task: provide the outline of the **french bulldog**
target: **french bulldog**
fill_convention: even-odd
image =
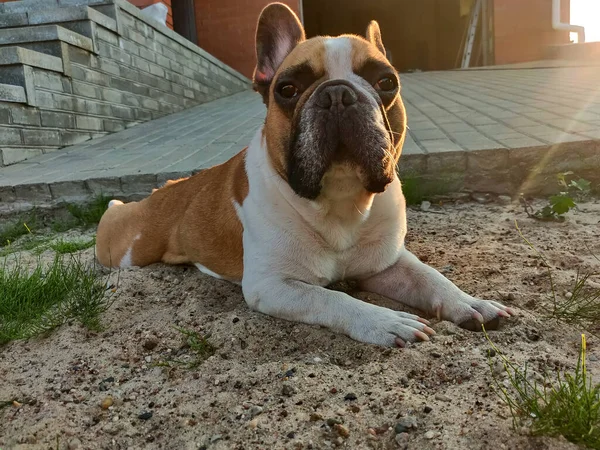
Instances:
[[[515,313],[498,302],[482,300],[465,293],[436,270],[423,263],[405,248],[406,206],[396,169],[406,132],[406,115],[402,100],[399,75],[386,58],[379,26],[374,20],[368,26],[365,36],[350,35],[306,38],[303,27],[294,12],[283,4],[273,3],[264,8],[258,20],[256,36],[257,64],[252,82],[268,108],[265,121],[248,146],[226,162],[185,179],[169,182],[138,203],[113,200],[98,225],[96,253],[101,264],[111,267],[145,266],[152,263],[193,264],[207,275],[241,284],[244,298],[250,308],[281,319],[323,326],[362,342],[385,346],[404,346],[409,342],[427,340],[434,332],[421,317],[368,303],[326,286],[341,280],[355,280],[361,290],[379,294],[433,316],[473,329]]]

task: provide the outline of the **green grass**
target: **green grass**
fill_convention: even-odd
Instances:
[[[19,238],[24,235],[31,234],[33,229],[36,229],[40,221],[39,216],[35,213],[31,213],[31,214],[17,218],[16,220],[10,221],[0,229],[0,248],[10,245]]]
[[[157,366],[170,367],[181,366],[187,369],[193,369],[197,367],[216,352],[216,348],[207,340],[208,336],[201,336],[198,332],[180,327],[173,327],[179,332],[180,332],[185,340],[185,346],[189,347],[194,356],[189,360],[178,359],[174,358],[157,363]]]
[[[102,216],[107,209],[110,198],[102,195],[92,198],[92,201],[82,206],[73,204],[69,204],[66,206],[68,211],[74,219],[78,226],[89,228],[98,224]]]
[[[39,210],[35,210],[11,220],[6,220],[0,228],[0,248],[10,245],[23,236],[31,234],[37,234],[39,231],[48,226],[55,232],[63,232],[78,227],[89,228],[97,225],[107,208],[110,198],[102,195],[91,198],[91,201],[83,205],[69,204],[65,206],[68,212],[68,217],[64,218],[51,220],[44,216]]]
[[[589,287],[588,279],[595,274],[588,274],[580,275],[579,272],[573,286],[569,291],[572,296],[560,299],[555,293],[553,300],[553,308],[551,313],[551,317],[569,324],[575,324],[587,328],[597,329],[600,325],[600,289]]]
[[[26,251],[35,250],[35,253],[39,254],[48,248],[48,243],[51,239],[50,237],[38,235],[32,233],[19,239],[15,242],[13,242],[3,247],[0,246],[0,258],[21,251]]]
[[[0,258],[22,251],[32,251],[36,256],[47,250],[52,250],[59,254],[68,254],[77,252],[91,247],[95,245],[95,237],[88,240],[68,241],[61,239],[53,241],[53,237],[46,235],[32,234],[22,237],[14,243],[0,248]]]
[[[522,369],[509,360],[490,339],[486,332],[486,338],[501,359],[510,384],[508,388],[496,377],[490,360],[490,367],[494,381],[496,393],[510,409],[514,428],[530,421],[532,434],[538,435],[557,436],[561,435],[573,443],[600,450],[600,385],[593,383],[586,367],[586,346],[585,335],[582,335],[581,349],[575,370],[571,373],[557,373],[551,382],[545,374],[543,382],[530,381],[526,365]]]
[[[61,239],[50,244],[50,248],[59,254],[68,254],[77,252],[91,247],[95,245],[95,238],[85,241],[66,241]]]
[[[517,223],[515,222],[516,228],[520,236],[534,252],[546,268],[550,284],[552,306],[550,312],[548,313],[549,317],[571,325],[576,325],[590,330],[596,333],[600,325],[600,289],[591,287],[588,282],[590,278],[599,275],[594,273],[578,274],[572,286],[567,289],[571,296],[567,296],[563,297],[558,294],[550,264],[546,260],[542,253],[538,251],[534,245],[523,235]]]
[[[431,199],[432,197],[440,195],[446,195],[455,192],[459,192],[462,188],[462,184],[459,179],[454,179],[451,177],[441,177],[435,180],[428,180],[422,177],[405,174],[400,176],[402,186],[402,190],[406,200],[406,205],[420,205],[422,201]]]
[[[57,255],[50,264],[45,265],[40,262],[31,270],[18,260],[13,267],[9,267],[6,260],[0,269],[0,344],[4,344],[13,340],[29,338],[49,331],[70,320],[77,320],[87,327],[94,330],[100,329],[99,315],[112,304],[111,295],[106,292],[105,280],[99,276],[93,267],[82,263],[77,257]]]

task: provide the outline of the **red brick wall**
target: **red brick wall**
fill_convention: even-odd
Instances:
[[[547,46],[552,45],[569,43],[569,33],[552,30],[552,0],[494,0],[494,18],[495,64],[506,64],[544,59]],[[561,0],[561,21],[569,23],[570,0]]]
[[[198,45],[231,67],[245,75],[251,77],[256,63],[255,56],[255,35],[257,19],[263,7],[273,0],[195,0],[195,10],[196,26],[198,34]],[[299,0],[279,0],[291,7],[299,15]]]
[[[171,0],[127,0],[131,3],[141,9],[156,3],[161,2],[166,5],[168,9],[167,16],[167,26],[173,30],[173,20],[172,15]]]

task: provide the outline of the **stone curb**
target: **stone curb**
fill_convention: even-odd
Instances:
[[[580,177],[600,184],[600,139],[528,148],[486,150],[404,155],[400,158],[399,169],[401,180],[411,179],[425,194],[435,194],[465,191],[480,192],[514,196],[521,193],[532,196],[543,196],[557,192],[556,174],[570,170]],[[52,208],[66,202],[81,203],[93,196],[102,195],[115,197],[126,201],[137,200],[149,195],[154,188],[162,186],[167,180],[186,177],[205,169],[199,168],[189,171],[152,174],[146,173],[99,177],[87,179],[49,183],[24,184],[13,186],[0,186],[0,215],[37,208]]]

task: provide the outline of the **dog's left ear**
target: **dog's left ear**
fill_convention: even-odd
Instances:
[[[378,22],[373,19],[369,24],[367,28],[366,35],[367,40],[372,44],[376,46],[383,55],[386,56],[386,52],[383,45],[380,28]]]
[[[256,35],[256,50],[257,64],[253,78],[254,89],[260,93],[267,104],[268,90],[278,68],[290,52],[301,42],[305,40],[305,33],[300,21],[293,11],[286,5],[281,3],[271,3],[263,9],[258,21]]]

